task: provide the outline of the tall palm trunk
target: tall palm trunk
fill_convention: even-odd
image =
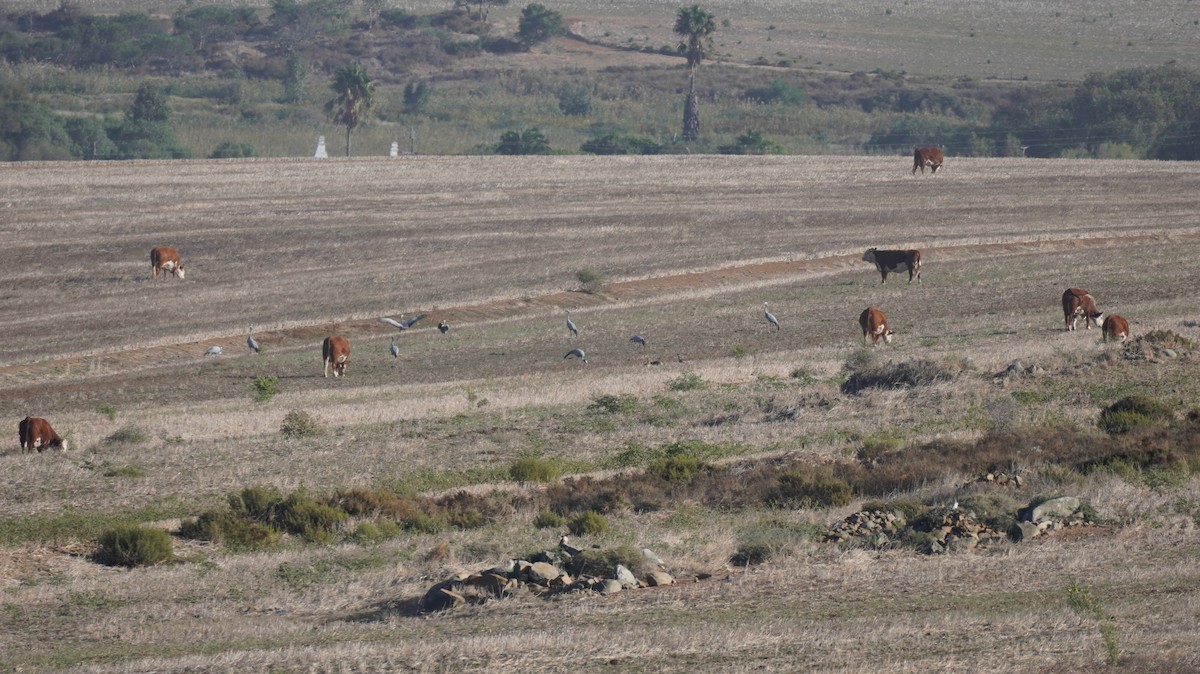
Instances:
[[[689,90],[685,100],[683,126],[683,139],[686,141],[694,141],[698,139],[700,135],[700,122],[698,102],[695,92],[695,69],[694,65],[690,70],[689,79]]]
[[[346,135],[346,140],[345,147],[346,157],[351,157],[351,136],[353,127],[347,124]]]

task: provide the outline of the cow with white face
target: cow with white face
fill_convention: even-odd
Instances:
[[[885,313],[875,307],[869,307],[860,314],[859,322],[862,329],[864,342],[870,337],[873,346],[878,346],[878,341],[881,337],[887,344],[891,343],[895,333],[888,326]]]
[[[907,271],[909,276],[909,284],[915,278],[920,284],[921,264],[921,255],[919,250],[912,249],[908,250],[882,250],[873,247],[868,249],[861,259],[866,262],[875,264],[882,277],[881,284],[885,283],[889,273]]]
[[[157,282],[160,271],[164,278],[169,273],[182,280],[185,278],[185,272],[179,252],[175,248],[164,246],[157,246],[152,249],[150,255],[152,266],[152,280]]]
[[[1103,324],[1104,314],[1097,310],[1094,298],[1085,290],[1077,288],[1069,288],[1062,294],[1062,305],[1066,331],[1076,331],[1077,322],[1080,318],[1084,319],[1086,329],[1090,330],[1093,324],[1099,328]]]
[[[19,438],[23,455],[27,450],[31,452],[35,450],[40,453],[50,447],[58,448],[64,450],[68,449],[67,441],[56,433],[48,421],[42,418],[36,418],[27,416],[19,422]]]
[[[936,174],[941,167],[944,161],[944,155],[943,151],[935,147],[914,147],[914,164],[912,172],[914,175],[918,169],[924,174],[926,166],[931,169],[931,174]]]
[[[335,377],[345,377],[347,367],[350,362],[350,344],[346,338],[339,336],[330,336],[323,341],[322,350],[324,364],[323,371],[323,376],[328,378],[331,366]]]
[[[1104,341],[1115,340],[1124,342],[1130,334],[1128,320],[1119,315],[1111,314],[1105,318],[1102,327],[1102,333]]]

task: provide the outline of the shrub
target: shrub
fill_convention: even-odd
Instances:
[[[629,545],[623,545],[615,548],[601,549],[587,549],[572,557],[566,570],[575,576],[588,575],[610,578],[615,577],[617,565],[624,566],[636,576],[640,577],[652,570],[652,565],[640,551]]]
[[[570,532],[575,535],[598,534],[607,532],[609,528],[607,520],[604,516],[594,511],[590,510],[578,515],[570,521],[568,527]]]
[[[582,84],[570,83],[564,83],[556,93],[559,109],[564,115],[585,117],[591,114],[592,110],[591,90]]]
[[[637,397],[631,394],[623,395],[618,395],[606,394],[595,398],[589,408],[590,409],[609,414],[625,413],[629,413],[633,412],[637,409],[638,401]]]
[[[330,541],[332,532],[348,518],[344,511],[318,502],[301,490],[288,496],[277,508],[276,520],[281,529],[289,533],[300,536],[307,541],[317,543],[325,543]]]
[[[938,363],[928,359],[918,359],[913,361],[874,366],[870,365],[854,371],[842,386],[842,392],[849,394],[856,394],[866,389],[873,388],[895,389],[908,388],[932,384],[936,382],[953,380],[957,374]]]
[[[99,540],[100,548],[97,554],[97,560],[106,565],[131,567],[142,566],[149,566],[175,560],[170,535],[164,530],[138,526],[124,526],[108,530],[102,533]]]
[[[603,286],[606,281],[604,274],[596,270],[588,268],[579,270],[576,274],[576,278],[580,284],[580,288],[583,292],[591,294],[597,291]]]
[[[225,547],[232,551],[250,551],[271,549],[279,543],[280,535],[268,526],[228,510],[217,511],[204,512],[196,519],[183,522],[180,532],[184,537],[195,540],[206,540]]]
[[[534,526],[540,529],[546,529],[550,528],[557,529],[564,527],[567,521],[559,515],[550,511],[540,511],[533,521]]]
[[[816,508],[839,507],[847,505],[853,500],[853,490],[845,480],[821,473],[807,474],[794,469],[779,476],[779,485],[775,493],[768,498],[768,504],[775,507],[794,508]]]
[[[647,467],[647,473],[667,482],[676,483],[685,483],[690,482],[697,476],[711,469],[709,465],[694,456],[682,454],[677,454],[658,458]]]
[[[115,421],[118,413],[118,409],[115,405],[109,404],[99,405],[97,409],[98,412],[106,416],[111,421]]]
[[[148,438],[147,432],[142,428],[137,426],[129,425],[121,428],[105,438],[102,442],[107,445],[120,444],[138,444],[146,442]]]
[[[737,566],[747,566],[761,564],[777,556],[791,554],[802,545],[808,542],[820,540],[822,533],[821,528],[815,525],[776,521],[770,521],[747,530],[734,554],[730,558],[730,563]]]
[[[530,456],[526,456],[518,459],[510,466],[509,473],[512,479],[519,482],[533,482],[546,483],[556,481],[562,473],[557,461],[553,459]]]
[[[1103,430],[1111,435],[1127,433],[1139,427],[1152,426],[1164,426],[1174,419],[1173,411],[1168,405],[1144,396],[1134,395],[1120,399],[1101,411],[1097,424]]]
[[[707,384],[699,374],[694,372],[685,372],[675,379],[668,383],[668,388],[673,391],[687,391],[705,388]]]
[[[280,392],[278,377],[272,376],[264,376],[260,375],[255,378],[253,385],[256,392],[255,399],[259,402],[265,403]]]
[[[586,140],[580,147],[580,152],[599,155],[655,155],[664,152],[661,144],[645,137],[613,134],[607,134]]]
[[[281,494],[275,487],[266,487],[257,486],[245,488],[239,493],[228,495],[227,500],[230,508],[234,513],[245,516],[252,520],[263,522],[267,522],[273,519],[276,508],[284,500]]]
[[[216,159],[225,158],[240,158],[257,157],[256,149],[251,144],[226,140],[219,144],[210,155],[210,158]]]
[[[322,435],[324,431],[312,416],[303,410],[292,410],[286,414],[281,424],[280,432],[284,437],[293,438],[315,437]]]

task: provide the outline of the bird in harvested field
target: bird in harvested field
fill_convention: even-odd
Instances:
[[[259,353],[261,349],[259,342],[255,340],[252,334],[253,329],[253,325],[251,323],[248,327],[247,347],[255,353]]]
[[[577,327],[570,317],[570,310],[566,310],[566,327],[570,335],[578,336],[578,331]]]
[[[769,311],[767,302],[764,302],[764,316],[768,323],[774,326],[777,330],[780,330],[780,324],[777,318]]]
[[[574,356],[580,359],[584,364],[588,363],[585,352],[579,348],[574,348],[567,353],[563,358],[565,359]]]
[[[214,345],[210,347],[205,353],[206,356],[217,356],[222,355],[223,351],[222,347]]]
[[[634,335],[629,338],[631,342],[638,344],[644,348],[646,346],[646,342],[645,338],[640,335]]]
[[[450,328],[450,327],[446,320],[442,319],[439,323],[437,327],[441,334],[447,334]]]
[[[399,353],[399,349],[397,345],[395,335],[391,339],[391,344],[389,350],[390,355],[394,358],[398,358]]]
[[[406,320],[403,314],[401,314],[401,320],[397,321],[388,317],[382,317],[377,320],[388,324],[402,331],[407,330],[419,321],[425,318],[426,314],[419,314]]]

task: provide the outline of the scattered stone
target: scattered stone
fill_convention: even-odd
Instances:
[[[547,584],[562,575],[562,571],[550,563],[544,562],[536,562],[528,567],[525,571],[527,582],[543,584]]]
[[[619,593],[623,588],[622,584],[618,581],[614,579],[603,579],[599,585],[599,592],[605,595]]]
[[[663,571],[651,571],[646,578],[646,584],[652,587],[670,585],[674,583],[674,578],[669,574]]]
[[[1037,524],[1053,520],[1068,520],[1079,511],[1082,503],[1078,497],[1066,496],[1044,502],[1028,510],[1024,519]]]
[[[634,589],[639,587],[639,581],[629,569],[622,565],[618,564],[615,571],[616,580],[621,584],[622,588],[627,589]]]
[[[664,561],[647,548],[643,548],[641,551],[643,558],[652,563],[658,566],[664,566]]]

